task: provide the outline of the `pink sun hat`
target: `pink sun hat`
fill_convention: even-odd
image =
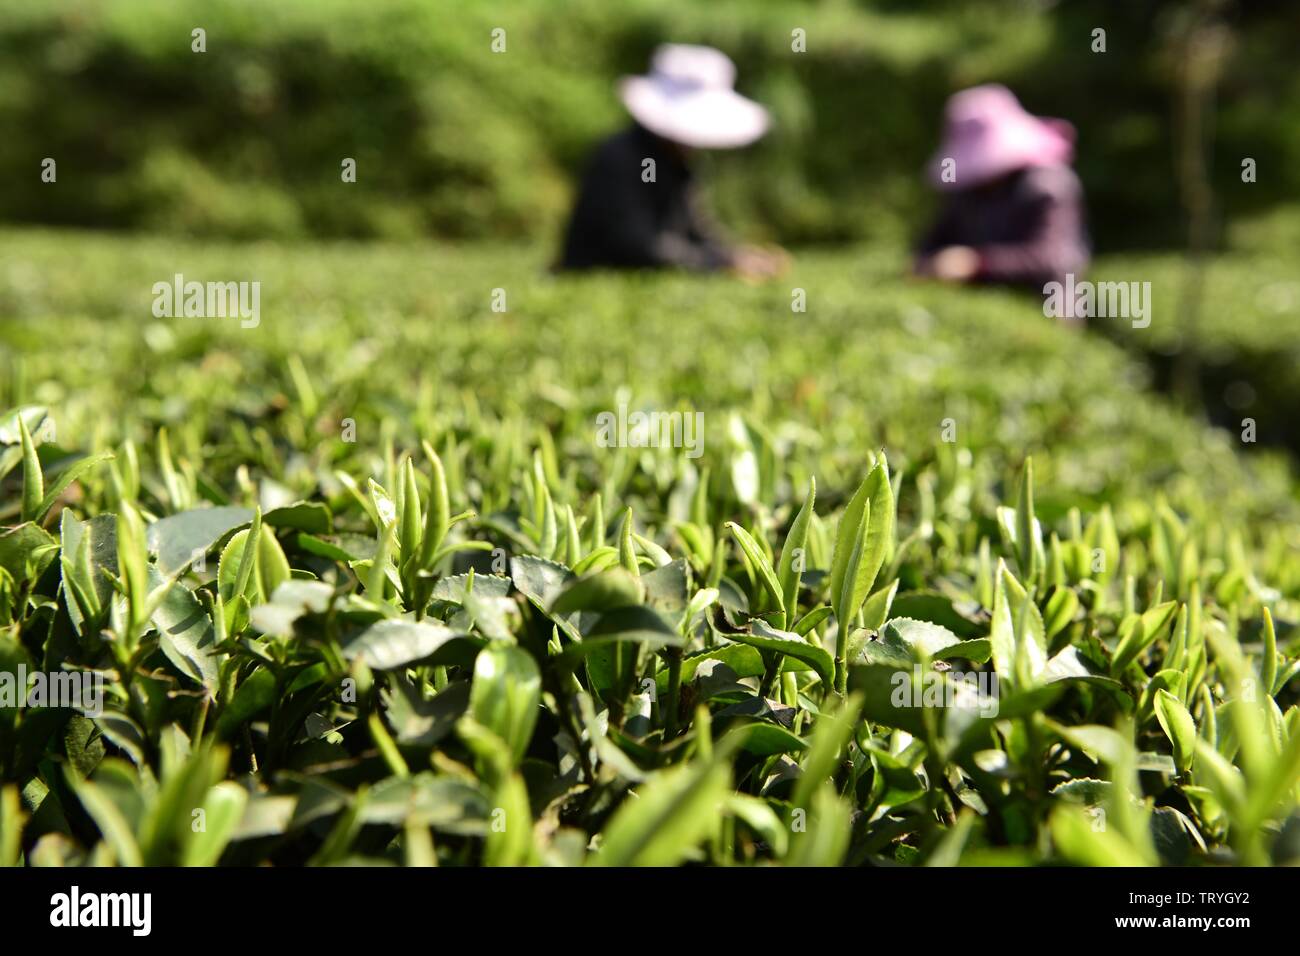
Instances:
[[[649,75],[622,78],[619,87],[620,97],[630,114],[641,126],[666,139],[691,147],[710,149],[738,148],[754,142],[766,133],[769,125],[768,113],[762,106],[734,91],[735,65],[724,53],[711,47],[685,44],[664,44],[654,50]]]
[[[938,188],[955,191],[982,185],[1017,170],[1032,167],[1067,164],[1072,160],[1075,128],[1065,120],[1036,117],[1026,111],[1011,91],[1000,84],[987,84],[958,92],[949,98],[945,111],[944,140],[928,166],[929,177]],[[945,179],[944,173],[947,168],[952,170]]]

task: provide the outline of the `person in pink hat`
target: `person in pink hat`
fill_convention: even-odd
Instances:
[[[950,98],[946,107],[943,143],[928,167],[928,178],[946,198],[939,217],[920,243],[914,265],[916,274],[948,281],[998,283],[1042,288],[1046,283],[1085,271],[1090,257],[1081,183],[1071,167],[1075,131],[1068,122],[1031,116],[1005,86],[990,84],[961,91]]]

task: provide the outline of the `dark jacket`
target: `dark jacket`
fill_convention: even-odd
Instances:
[[[576,203],[567,230],[558,269],[668,267],[705,271],[727,267],[732,255],[698,208],[691,171],[672,146],[636,124],[600,144],[584,173]],[[644,160],[654,159],[654,182],[643,181]]]
[[[1040,287],[1050,281],[1062,281],[1066,273],[1080,274],[1088,265],[1089,241],[1086,229],[1081,182],[1068,166],[1052,166],[1025,169],[985,187],[951,193],[936,223],[922,241],[918,252],[926,256],[950,245],[972,246],[981,256],[976,280]]]

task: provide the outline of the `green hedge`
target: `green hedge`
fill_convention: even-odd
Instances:
[[[1019,90],[1031,110],[1071,117],[1081,129],[1079,166],[1089,187],[1096,230],[1103,242],[1169,240],[1181,229],[1168,145],[1168,61],[1158,55],[1168,4],[1070,4],[1042,14],[1015,3],[856,6],[731,0],[703,5],[681,0],[462,3],[451,0],[377,0],[361,5],[335,0],[218,0],[200,5],[160,0],[53,0],[40,6],[0,0],[0,173],[7,182],[35,184],[0,194],[0,219],[231,236],[472,236],[553,237],[567,208],[571,180],[593,141],[625,120],[612,88],[617,75],[642,69],[654,44],[666,39],[715,43],[739,61],[741,88],[772,106],[778,124],[770,139],[753,150],[712,160],[719,211],[739,228],[791,242],[911,235],[930,201],[918,173],[935,144],[943,99],[962,85],[999,79]],[[1254,210],[1300,187],[1300,122],[1295,122],[1297,80],[1281,52],[1287,37],[1257,12],[1237,30],[1239,47],[1220,99],[1215,176],[1233,212]],[[1261,180],[1243,191],[1237,167],[1245,154],[1258,159]],[[1109,53],[1089,52],[1090,29],[1108,28]],[[57,185],[37,184],[43,158],[58,160]],[[792,54],[789,37],[796,26],[807,31],[807,53]],[[356,185],[339,180],[344,156],[360,164]],[[191,29],[207,30],[207,53],[190,52]],[[490,33],[506,29],[507,53],[491,53]]]
[[[1294,411],[1300,407],[1300,283],[1294,265],[1295,253],[1285,245],[1264,251],[1241,252],[1211,259],[1195,270],[1200,280],[1194,280],[1191,268],[1177,256],[1159,255],[1104,258],[1097,263],[1094,276],[1105,281],[1151,281],[1152,319],[1149,328],[1134,328],[1127,321],[1103,322],[1102,328],[1148,361],[1159,384],[1205,410],[1210,419],[1238,433],[1252,423],[1257,442],[1286,446],[1300,452],[1300,424]],[[1282,229],[1269,229],[1268,234],[1281,236]]]
[[[157,424],[222,449],[241,421],[264,414],[295,387],[286,370],[298,361],[312,378],[333,421],[349,416],[383,425],[408,442],[434,409],[471,403],[464,412],[580,437],[625,384],[634,402],[667,409],[684,400],[707,415],[709,449],[729,448],[728,415],[735,409],[763,426],[774,449],[815,455],[823,480],[849,482],[866,449],[887,446],[898,465],[932,454],[945,418],[954,419],[958,441],[994,471],[1011,471],[1025,454],[1035,454],[1044,487],[1061,491],[1060,502],[1040,495],[1039,506],[1060,517],[1070,500],[1094,506],[1123,497],[1142,501],[1157,488],[1188,510],[1209,502],[1240,519],[1280,516],[1294,507],[1295,479],[1280,456],[1241,457],[1236,433],[1207,429],[1149,390],[1148,367],[1096,335],[1076,333],[1043,319],[1040,299],[1004,291],[952,289],[903,281],[901,253],[870,247],[798,256],[793,272],[780,284],[751,287],[710,277],[612,275],[573,280],[545,275],[541,249],[490,244],[384,243],[204,243],[24,230],[0,233],[0,313],[12,317],[0,345],[22,359],[23,380],[11,382],[0,364],[0,396],[9,385],[9,404],[55,404],[70,438],[97,430],[147,443]],[[236,322],[153,318],[151,287],[177,273],[198,281],[260,280],[261,324],[245,330]],[[1243,283],[1254,273],[1239,261],[1220,268]],[[792,288],[805,290],[807,312],[791,312]],[[491,311],[492,292],[505,289],[508,313]],[[66,342],[95,342],[70,359]],[[215,483],[230,480],[224,466],[211,474]]]

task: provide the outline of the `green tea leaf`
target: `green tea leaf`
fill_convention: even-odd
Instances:
[[[1173,695],[1164,690],[1157,690],[1154,703],[1156,715],[1161,726],[1174,748],[1174,760],[1179,771],[1185,771],[1190,768],[1194,754],[1194,743],[1197,738],[1196,727],[1191,715],[1179,700]]]
[[[834,662],[830,654],[822,648],[809,643],[791,632],[780,631],[770,627],[760,619],[756,618],[750,621],[750,632],[726,633],[728,639],[755,647],[763,651],[772,652],[794,658],[812,668],[827,687],[832,686],[834,675]]]
[[[111,453],[106,452],[83,457],[64,469],[46,492],[37,508],[32,520],[40,525],[68,486],[86,474],[97,465],[114,457]]]
[[[376,622],[365,629],[343,647],[343,655],[350,660],[361,660],[373,670],[393,670],[429,658],[444,645],[460,635],[457,631],[438,623],[390,619]]]
[[[894,525],[894,500],[888,474],[887,460],[882,452],[844,511],[837,532],[830,582],[832,597],[840,596],[835,615],[844,629],[866,598],[893,543]],[[855,563],[854,574],[848,575],[850,560]],[[845,590],[846,575],[852,584]],[[856,549],[860,555],[855,561],[853,555]]]
[[[204,815],[204,827],[193,834],[186,846],[182,865],[193,867],[204,867],[215,866],[238,828],[248,801],[248,791],[232,781],[222,781],[209,790],[202,804]]]
[[[215,635],[211,619],[200,603],[188,589],[180,585],[173,585],[152,615],[152,623],[158,631],[160,647],[171,663],[182,673],[211,691],[216,689],[220,656],[215,649]],[[165,583],[162,577],[152,566],[149,571],[149,582],[151,590]]]
[[[42,471],[33,440],[23,417],[19,416],[17,420],[22,448],[23,480],[21,511],[21,520],[25,522],[37,520],[44,494],[44,484]]]
[[[782,598],[781,603],[785,611],[785,626],[787,630],[794,627],[798,603],[798,594],[804,570],[807,563],[807,544],[810,521],[814,513],[816,490],[816,479],[810,479],[808,493],[800,510],[791,526],[781,551],[777,572]]]
[[[189,565],[196,557],[205,554],[230,533],[250,523],[254,515],[254,510],[240,507],[223,506],[187,511],[165,517],[148,526],[146,538],[150,552],[157,554],[158,569],[165,577]]]
[[[224,739],[228,739],[249,721],[274,703],[277,696],[277,682],[273,673],[264,667],[259,667],[242,680],[230,702],[222,712],[217,723],[217,734]]]
[[[727,800],[730,781],[729,751],[719,745],[712,758],[671,768],[651,778],[623,803],[604,829],[600,849],[591,859],[592,865],[612,867],[639,866],[670,866],[681,862],[716,826]]]
[[[518,765],[529,745],[539,712],[541,689],[541,676],[533,657],[518,647],[494,643],[483,649],[476,659],[469,703],[470,713],[478,723],[497,734],[509,747],[514,767]]]
[[[834,714],[825,714],[818,720],[811,739],[811,744],[802,765],[802,771],[791,797],[791,804],[796,807],[808,808],[813,794],[827,778],[833,774],[839,763],[841,755],[852,736],[862,705],[862,697],[856,693],[850,695]]]
[[[612,568],[574,581],[566,586],[550,606],[550,613],[560,615],[568,615],[578,611],[604,611],[614,608],[640,604],[644,595],[643,581],[620,568]]]
[[[778,611],[784,614],[785,608],[782,587],[766,555],[751,535],[733,522],[728,522],[726,526],[736,540],[750,565],[758,575],[761,582],[775,604]]]

